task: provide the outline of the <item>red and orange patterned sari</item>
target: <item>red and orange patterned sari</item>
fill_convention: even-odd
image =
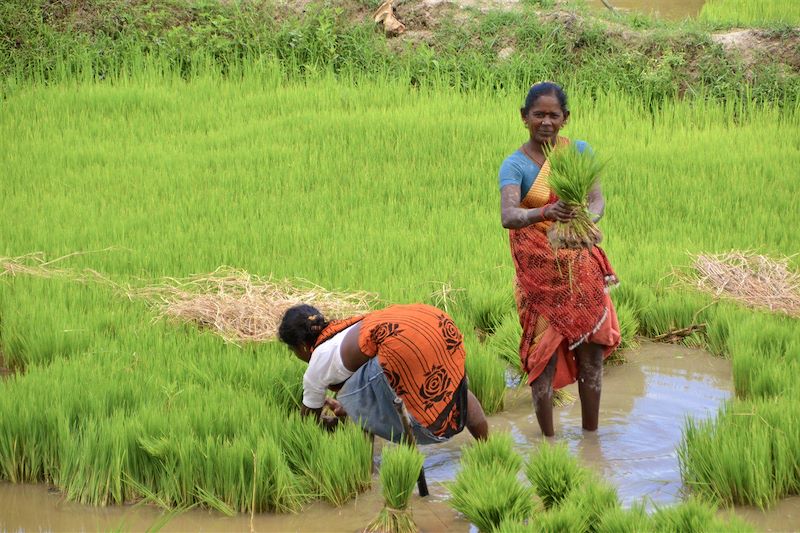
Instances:
[[[315,347],[357,322],[362,321],[359,336],[359,347],[362,353],[369,357],[377,356],[389,384],[397,395],[402,398],[410,414],[436,436],[449,437],[461,431],[465,424],[467,389],[465,374],[465,353],[462,335],[449,316],[437,308],[422,304],[395,305],[360,316],[332,322],[319,334]]]
[[[617,278],[604,252],[597,245],[590,250],[559,250],[555,254],[545,233],[552,223],[545,221],[523,228],[510,230],[510,245],[516,271],[516,295],[518,311],[523,332],[520,344],[520,357],[530,385],[543,371],[555,352],[558,358],[552,386],[557,389],[574,382],[577,378],[577,367],[573,350],[583,342],[591,342],[605,346],[604,357],[609,356],[620,343],[619,323],[606,288],[617,283]],[[542,167],[531,188],[521,202],[522,208],[536,208],[558,200],[549,185],[550,164],[548,160]],[[568,139],[559,136],[558,145],[570,144]]]

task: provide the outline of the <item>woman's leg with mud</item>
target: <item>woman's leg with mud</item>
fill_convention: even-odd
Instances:
[[[593,431],[597,429],[599,421],[599,411],[602,383],[603,361],[603,346],[587,342],[576,347],[575,352],[578,369],[578,380],[579,394],[581,402],[582,426],[584,430]]]
[[[552,383],[556,365],[557,357],[555,352],[543,371],[531,384],[532,397],[536,416],[541,430],[544,435],[551,438],[554,434],[553,415],[553,405],[552,401],[553,393]]]

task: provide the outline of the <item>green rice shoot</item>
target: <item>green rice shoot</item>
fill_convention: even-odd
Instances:
[[[464,448],[461,463],[463,468],[497,467],[505,471],[517,474],[522,464],[522,459],[518,453],[514,451],[514,440],[509,432],[492,432],[486,441],[477,441]]]
[[[550,163],[551,171],[549,178],[551,188],[561,200],[576,211],[575,218],[567,222],[555,222],[548,231],[548,237],[554,249],[568,248],[573,249],[590,248],[599,243],[602,237],[599,231],[592,221],[593,214],[588,211],[588,195],[598,182],[600,173],[605,165],[590,150],[579,151],[576,145],[571,145],[548,150],[546,154]]]
[[[380,471],[380,478],[385,505],[375,519],[367,526],[366,531],[375,532],[398,533],[409,533],[417,531],[409,505],[409,500],[423,465],[424,457],[416,448],[405,444],[383,447]]]

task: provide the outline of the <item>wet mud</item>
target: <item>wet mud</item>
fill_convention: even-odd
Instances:
[[[722,402],[732,394],[731,363],[698,350],[662,344],[644,343],[640,349],[627,353],[627,364],[605,368],[601,408],[600,429],[595,433],[586,433],[581,428],[579,402],[556,409],[556,440],[565,441],[581,462],[615,485],[624,506],[643,499],[650,505],[666,505],[678,502],[683,494],[676,449],[680,441],[684,419],[688,415],[698,418],[714,416]],[[148,529],[159,522],[162,511],[146,505],[96,508],[65,501],[62,495],[42,485],[15,485],[0,482],[0,530],[105,531],[113,529],[136,531]],[[252,521],[248,515],[226,517],[214,512],[194,510],[173,517],[160,531],[359,531],[376,515],[383,503],[376,479],[373,489],[338,509],[322,502],[313,503],[297,515],[256,514]],[[445,483],[452,480],[458,471],[461,448],[472,440],[465,431],[444,445],[423,447],[430,497],[422,498],[415,494],[411,500],[415,520],[422,531],[470,531],[470,524],[448,506]],[[490,418],[491,430],[512,432],[518,452],[527,456],[542,439],[532,409],[529,391],[525,388],[509,391],[504,412]],[[768,512],[747,508],[724,512],[735,512],[761,531],[784,531],[797,529],[800,512],[800,498],[788,498]],[[573,385],[566,389],[577,398],[577,387]]]

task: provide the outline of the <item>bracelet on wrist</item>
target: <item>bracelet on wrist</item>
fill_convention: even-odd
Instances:
[[[548,220],[546,212],[546,210],[549,204],[544,204],[540,209],[540,216],[543,222]]]

